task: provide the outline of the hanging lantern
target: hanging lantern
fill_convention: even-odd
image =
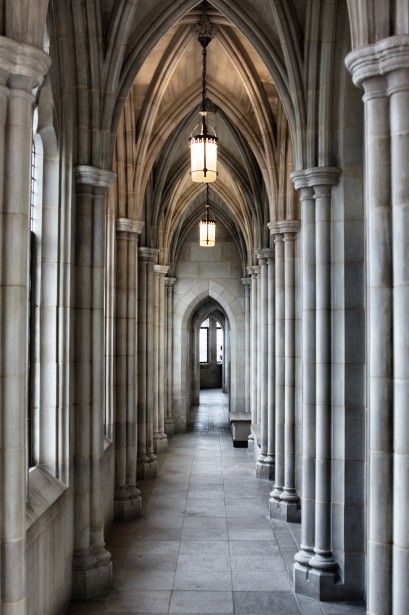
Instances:
[[[207,13],[207,2],[203,2],[203,14],[196,28],[198,39],[202,47],[203,68],[202,71],[202,110],[200,111],[201,121],[194,129],[190,138],[191,160],[191,178],[193,182],[209,183],[214,182],[217,178],[217,156],[218,140],[215,131],[207,122],[206,95],[206,73],[207,47],[213,36],[213,27]]]
[[[201,247],[215,247],[216,224],[214,220],[210,219],[209,210],[209,205],[208,186],[207,188],[207,201],[205,206],[206,210],[205,217],[200,221],[199,226],[199,243]]]

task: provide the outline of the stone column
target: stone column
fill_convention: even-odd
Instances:
[[[268,424],[268,435],[267,460],[270,465],[270,470],[269,479],[274,480],[275,452],[275,269],[274,252],[272,249],[268,262],[268,314],[267,318],[268,336],[267,384],[267,402]]]
[[[156,342],[155,353],[156,351],[155,368],[157,372],[156,388],[157,386],[156,399],[157,406],[154,413],[157,414],[157,431],[154,435],[154,447],[155,453],[161,453],[167,451],[167,436],[165,432],[165,405],[166,401],[165,362],[165,354],[166,350],[165,345],[165,276],[169,270],[169,266],[163,265],[154,265],[155,276],[157,281],[157,303],[158,307],[157,314],[157,335],[155,336]]]
[[[175,430],[173,415],[173,317],[174,295],[174,286],[177,278],[169,277],[165,277],[164,281],[165,285],[167,298],[166,321],[166,401],[165,424],[165,431],[168,436],[174,434]]]
[[[314,552],[315,530],[315,469],[316,377],[315,371],[316,353],[315,342],[316,338],[315,315],[316,302],[315,261],[315,205],[313,188],[308,187],[308,181],[302,170],[292,175],[295,188],[300,191],[301,226],[302,310],[302,459],[301,529],[300,551],[295,555],[295,561],[302,566],[308,566]]]
[[[138,331],[138,454],[137,476],[142,479],[155,478],[157,473],[157,461],[153,448],[154,402],[153,396],[155,383],[154,378],[154,321],[153,317],[155,294],[154,266],[158,253],[157,249],[146,247],[139,247],[139,258]]]
[[[250,337],[251,369],[250,392],[250,397],[252,428],[256,425],[257,421],[257,370],[258,366],[257,343],[257,300],[258,296],[257,285],[257,275],[259,270],[258,266],[253,266],[248,268],[249,273],[251,276],[251,291],[250,314]],[[252,432],[249,437],[249,443],[250,449],[254,441],[254,435]]]
[[[268,260],[272,255],[271,249],[263,249],[256,252],[259,262],[260,271],[259,280],[259,336],[258,340],[259,350],[259,387],[260,391],[259,398],[260,402],[259,406],[260,410],[261,430],[260,454],[257,460],[256,469],[256,474],[258,478],[270,479],[272,471],[272,459],[268,455],[268,391],[267,372],[268,352],[273,349],[268,348]]]
[[[409,152],[409,37],[406,42],[404,66],[388,75],[388,93],[390,101],[391,144],[392,229],[393,285],[393,360],[394,370],[393,393],[394,404],[393,423],[394,429],[393,448],[394,452],[393,461],[394,476],[393,481],[393,547],[392,562],[393,570],[392,589],[393,593],[392,613],[402,615],[409,609],[409,524],[408,513],[409,491],[409,300],[409,178],[408,174]]]
[[[270,231],[274,236],[275,258],[275,473],[274,488],[270,495],[270,515],[273,516],[273,512],[279,505],[284,485],[284,424],[285,402],[284,396],[285,376],[285,358],[284,354],[285,350],[284,338],[285,308],[284,283],[284,246],[283,237],[276,225],[270,225]]]
[[[295,487],[295,244],[296,235],[300,226],[299,221],[292,220],[278,222],[278,227],[284,238],[284,382],[284,487],[280,497],[281,501],[278,506],[273,504],[271,508],[272,515],[276,518],[292,522],[299,521],[300,517],[299,499]]]
[[[368,350],[369,464],[368,491],[368,612],[374,615],[402,615],[407,612],[409,600],[409,526],[407,516],[407,504],[409,497],[408,469],[409,449],[408,409],[407,404],[409,387],[408,348],[409,279],[408,270],[409,255],[408,236],[408,163],[409,35],[401,35],[385,39],[365,48],[355,50],[347,56],[346,63],[353,77],[354,83],[364,88],[365,135],[367,246]]]
[[[107,191],[117,175],[108,171],[88,166],[77,166],[75,170],[76,192],[75,265],[75,347],[74,370],[75,399],[74,456],[74,544],[73,567],[73,595],[77,598],[87,598],[103,594],[110,588],[112,580],[112,566],[110,554],[105,550],[104,533],[102,460],[104,449],[104,301],[105,231]]]
[[[245,311],[245,397],[244,404],[245,412],[250,412],[250,373],[251,369],[250,356],[250,291],[251,277],[246,277],[241,279],[244,289]]]
[[[306,562],[311,553],[311,544],[302,543],[301,551],[296,555],[295,574],[295,590],[310,595],[318,599],[329,599],[337,596],[336,583],[338,565],[332,554],[331,519],[331,501],[332,417],[331,396],[332,361],[331,348],[331,186],[338,182],[339,169],[330,167],[318,167],[304,171],[304,176],[299,173],[294,174],[293,178],[301,184],[314,189],[313,198],[315,203],[311,206],[311,196],[309,192],[304,193],[305,201],[301,204],[307,210],[303,216],[315,227],[310,229],[310,237],[303,237],[303,279],[303,297],[306,301],[303,337],[303,400],[307,431],[310,431],[315,418],[315,448],[314,531],[314,547],[312,557]],[[308,444],[304,438],[307,449],[303,453],[303,474],[308,482],[312,480],[311,463],[311,440]],[[308,507],[307,516],[302,519],[308,521],[308,525],[303,531],[302,540],[312,541],[312,502],[307,502]],[[315,396],[311,390],[311,382],[306,375],[315,370]],[[314,345],[315,359],[314,367],[309,362],[314,355],[309,343]],[[312,319],[315,319],[315,341],[312,335]],[[311,265],[313,250],[315,259],[315,269]],[[311,488],[311,483],[305,483],[303,489]],[[314,400],[315,408],[306,402]],[[311,295],[315,286],[315,298]],[[314,248],[310,243],[315,238]],[[313,217],[312,208],[316,211]]]
[[[27,391],[28,383],[27,359],[28,321],[28,271],[29,249],[30,183],[32,140],[32,113],[34,98],[32,91],[41,84],[50,64],[50,59],[41,49],[0,36],[0,239],[1,243],[0,276],[1,309],[0,336],[2,343],[0,358],[2,446],[0,451],[1,585],[1,612],[16,615],[26,613],[25,516],[27,459],[26,450]]]
[[[116,456],[115,463],[115,475],[116,483],[114,499],[115,519],[126,521],[134,519],[140,515],[142,502],[141,494],[136,485],[137,467],[137,364],[136,359],[137,337],[138,253],[138,237],[143,229],[143,222],[126,219],[118,219],[116,225],[117,234],[116,283],[116,348],[115,433]]]

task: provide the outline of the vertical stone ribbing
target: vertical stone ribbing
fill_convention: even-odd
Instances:
[[[258,258],[260,270],[259,279],[259,355],[260,359],[258,371],[259,375],[259,386],[260,392],[259,396],[260,420],[261,424],[260,453],[256,465],[256,475],[260,478],[272,479],[272,458],[268,456],[268,426],[269,422],[268,411],[268,383],[267,379],[268,353],[273,352],[273,348],[268,348],[268,284],[269,280],[268,271],[268,258],[272,258],[272,251],[269,249],[263,249],[256,252]]]
[[[284,406],[285,400],[284,396],[285,374],[285,359],[284,355],[285,349],[284,329],[285,309],[284,282],[284,246],[283,237],[277,228],[269,228],[274,235],[275,259],[275,473],[274,488],[270,495],[270,515],[275,505],[280,502],[284,484]]]
[[[110,555],[105,548],[104,533],[102,461],[104,448],[104,335],[105,231],[107,191],[115,179],[115,174],[94,167],[80,166],[75,168],[76,194],[75,272],[75,437],[74,464],[75,481],[74,492],[74,547],[73,570],[73,593],[75,597],[88,598],[105,592],[112,585],[112,565]]]
[[[261,268],[259,264],[254,274],[257,276],[257,306],[256,345],[257,364],[256,377],[256,416],[257,434],[261,428],[261,408],[262,384],[263,356],[262,327],[262,297]],[[258,441],[257,442],[259,449],[262,442]]]
[[[246,277],[241,279],[242,283],[244,287],[245,321],[245,395],[244,406],[245,412],[250,412],[250,290],[251,278]]]
[[[303,481],[302,505],[305,509],[302,514],[301,543],[300,551],[295,555],[295,590],[318,599],[331,599],[337,595],[336,580],[337,564],[332,555],[331,512],[332,411],[331,402],[332,357],[331,346],[331,186],[338,181],[339,169],[331,167],[317,167],[294,173],[293,180],[296,188],[301,189],[302,237],[303,333],[303,438],[302,471]]]
[[[1,475],[0,492],[1,582],[1,611],[8,614],[23,615],[26,610],[26,582],[25,549],[26,520],[25,515],[27,463],[26,447],[27,389],[28,378],[27,363],[27,328],[30,192],[30,164],[32,145],[32,124],[33,88],[40,85],[50,63],[49,57],[39,49],[1,37],[0,44],[0,67],[1,71],[0,104],[0,293],[1,306],[0,335],[2,343],[0,358],[1,435],[2,441],[0,456]]]
[[[174,300],[174,286],[177,278],[169,277],[165,277],[165,284],[167,301],[166,310],[166,401],[165,424],[165,431],[168,436],[174,434],[173,405],[173,322]]]
[[[299,221],[292,220],[280,222],[280,229],[284,236],[285,302],[285,321],[284,325],[285,347],[285,428],[284,447],[285,451],[284,488],[281,498],[282,503],[280,508],[284,507],[286,519],[290,521],[299,520],[299,498],[295,486],[295,241],[300,225]]]
[[[154,405],[154,388],[155,384],[154,375],[154,309],[155,291],[154,266],[158,253],[157,249],[146,247],[139,247],[139,298],[138,321],[138,426],[138,477],[144,479],[156,477],[157,469],[157,462],[153,447]]]
[[[250,388],[250,400],[251,408],[252,426],[257,425],[257,366],[258,368],[257,353],[257,300],[258,296],[257,287],[257,281],[258,267],[254,266],[249,268],[249,273],[251,276],[251,290],[250,313],[250,337],[251,367],[250,371],[251,375]],[[249,441],[254,440],[254,435],[250,434]]]
[[[315,538],[314,555],[310,562],[310,566],[323,571],[335,569],[337,565],[332,555],[331,534],[331,429],[331,302],[331,186],[322,184],[314,187],[314,194],[316,214],[316,363],[316,464],[315,475],[316,479],[315,488]]]
[[[138,235],[143,231],[143,223],[126,219],[118,219],[117,223],[116,294],[116,350],[115,440],[116,447],[114,511],[116,520],[130,520],[140,516],[142,500],[140,492],[136,485],[137,467],[136,469],[138,428],[137,423],[137,364],[136,357],[137,343],[138,271]]]
[[[409,546],[407,517],[408,453],[407,399],[404,395],[407,373],[407,289],[408,238],[407,207],[407,172],[409,153],[407,147],[407,99],[409,56],[409,37],[395,36],[347,55],[346,62],[356,84],[364,87],[365,136],[367,245],[368,345],[369,472],[368,483],[368,614],[379,615],[404,614],[408,603],[408,560]]]
[[[392,611],[394,615],[403,615],[409,609],[409,522],[408,518],[409,482],[409,330],[408,322],[409,316],[409,145],[409,39],[408,36],[404,66],[388,74],[387,90],[390,103],[390,127],[392,207],[392,249],[393,271],[393,364],[394,368],[393,395],[394,404],[393,419],[394,434],[393,441],[393,539],[392,564],[393,575],[392,584]]]
[[[268,336],[268,350],[267,373],[267,402],[268,424],[268,431],[267,460],[271,467],[271,469],[269,477],[271,481],[274,477],[275,437],[275,270],[274,251],[271,251],[268,261],[268,314],[267,318]]]
[[[303,427],[302,450],[302,483],[301,506],[301,536],[300,549],[295,557],[295,561],[302,565],[308,565],[313,553],[315,538],[315,407],[316,392],[315,363],[316,358],[315,339],[315,245],[315,202],[313,198],[313,189],[307,186],[302,172],[293,174],[295,188],[300,190],[302,254],[301,258],[302,274],[302,423]]]
[[[167,436],[165,432],[165,406],[166,398],[165,365],[165,355],[166,351],[165,344],[165,276],[169,270],[169,266],[161,265],[154,265],[155,277],[157,282],[156,286],[157,296],[157,333],[155,337],[156,343],[155,351],[156,355],[155,365],[158,375],[156,382],[157,391],[156,394],[156,400],[157,406],[155,412],[157,415],[157,431],[154,435],[155,452],[160,453],[166,451],[167,447]]]

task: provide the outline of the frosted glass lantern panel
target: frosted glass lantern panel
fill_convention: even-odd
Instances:
[[[217,177],[217,140],[215,137],[198,135],[191,138],[190,142],[191,152],[191,178],[193,182],[206,183],[210,183],[216,181]]]
[[[200,222],[200,247],[214,247],[215,243],[216,225],[214,221],[208,221],[204,220]]]

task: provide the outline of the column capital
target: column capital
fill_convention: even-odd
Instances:
[[[366,80],[398,70],[409,68],[409,37],[406,33],[401,35],[395,35],[381,40],[371,45],[353,50],[345,57],[345,64],[352,76],[353,81],[355,85],[363,87]]]
[[[264,249],[255,250],[256,255],[259,260],[260,261],[266,260],[269,258],[274,258],[274,250],[270,248],[262,248]]]
[[[74,176],[77,185],[87,185],[106,190],[108,190],[115,181],[117,176],[114,172],[87,165],[79,165],[74,168]]]
[[[9,87],[25,90],[30,93],[33,89],[41,84],[51,65],[51,57],[40,48],[28,44],[19,42],[0,35],[0,83]]]
[[[169,287],[167,288],[172,288],[175,284],[177,280],[177,278],[173,277],[167,277],[167,275],[164,279],[165,286]]]
[[[244,277],[242,278],[241,279],[241,283],[245,286],[250,286],[251,282],[251,277]]]
[[[153,268],[155,273],[158,275],[162,275],[165,276],[168,272],[170,267],[167,265],[165,265],[155,264]]]
[[[260,266],[258,265],[254,265],[256,266],[252,266],[248,267],[248,271],[250,275],[255,276],[259,275],[260,273]]]
[[[142,261],[149,262],[154,262],[156,259],[159,253],[159,249],[147,247],[143,246],[144,247],[139,247],[139,254]]]
[[[325,185],[330,186],[335,185],[338,181],[340,173],[340,169],[338,167],[321,166],[317,167],[312,167],[304,170],[303,172],[307,182],[307,186],[302,187],[307,187],[314,188],[319,185]]]
[[[277,226],[282,234],[285,235],[292,234],[294,235],[298,233],[300,229],[301,225],[300,221],[298,220],[284,220],[277,222]]]
[[[116,232],[124,232],[129,233],[136,234],[140,235],[143,231],[144,227],[144,222],[142,221],[134,220],[126,218],[118,218],[116,222]]]

